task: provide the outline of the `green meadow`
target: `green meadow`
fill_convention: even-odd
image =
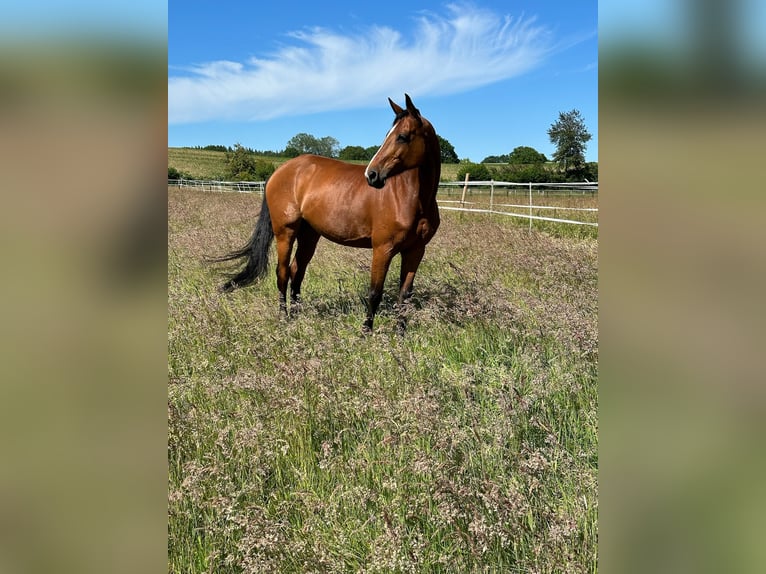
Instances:
[[[405,336],[396,334],[398,258],[393,262],[373,335],[362,335],[371,252],[321,241],[304,281],[302,313],[287,320],[279,316],[273,273],[256,285],[225,295],[216,291],[227,268],[205,263],[204,256],[221,254],[244,243],[252,232],[262,200],[257,194],[205,192],[168,187],[168,570],[175,573],[328,572],[597,572],[598,374],[597,233],[559,224],[534,225],[513,218],[442,211],[442,223],[417,274]],[[201,171],[213,152],[204,152],[195,161]]]

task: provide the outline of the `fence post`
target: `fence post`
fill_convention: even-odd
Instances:
[[[529,183],[529,232],[531,232],[532,228],[532,184],[530,181]]]
[[[494,187],[494,181],[492,178],[490,181],[490,211],[493,211],[493,207]]]
[[[462,193],[461,202],[461,208],[463,208],[464,210],[465,197],[468,185],[469,177],[470,173],[466,173],[465,178],[464,185]]]

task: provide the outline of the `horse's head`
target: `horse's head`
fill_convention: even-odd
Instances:
[[[370,161],[365,171],[365,175],[369,185],[379,189],[383,187],[387,179],[409,169],[420,166],[427,159],[428,142],[435,139],[435,132],[430,122],[421,116],[419,111],[413,104],[409,95],[405,94],[406,109],[403,109],[389,98],[390,104],[395,114],[395,120],[383,143]]]

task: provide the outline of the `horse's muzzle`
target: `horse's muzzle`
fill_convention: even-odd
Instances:
[[[385,183],[385,178],[381,177],[380,173],[374,170],[369,170],[369,168],[366,172],[366,178],[369,185],[378,189],[382,188]]]

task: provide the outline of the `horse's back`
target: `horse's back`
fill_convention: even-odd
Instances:
[[[306,154],[292,159],[280,166],[271,177],[266,187],[266,197],[275,227],[294,224],[303,218],[322,235],[332,240],[346,244],[369,244],[372,205],[370,192],[376,191],[368,186],[364,174],[364,166],[324,157]]]
[[[339,160],[309,154],[305,154],[292,159],[281,165],[272,175],[267,185],[267,195],[284,194],[288,192],[295,194],[295,199],[300,201],[302,195],[312,190],[320,190],[329,187],[337,188],[341,187],[346,188],[350,186],[354,188],[366,187],[363,165],[350,164]]]

